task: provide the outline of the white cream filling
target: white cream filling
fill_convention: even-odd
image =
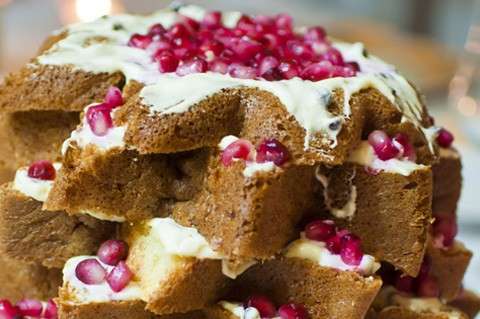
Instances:
[[[135,282],[130,282],[129,285],[119,292],[114,292],[110,287],[106,281],[98,285],[87,285],[81,282],[77,277],[75,271],[78,264],[87,259],[97,259],[107,271],[108,274],[114,267],[104,264],[95,256],[78,256],[68,260],[65,265],[63,271],[63,277],[64,287],[69,291],[69,298],[68,302],[72,304],[100,303],[114,301],[138,300],[142,300],[143,294],[139,285]]]
[[[224,301],[220,301],[219,304],[222,308],[230,312],[235,316],[241,319],[261,319],[260,313],[257,309],[253,307],[249,307],[245,308],[244,307],[241,303],[230,302]],[[271,319],[278,319],[281,317],[274,317]]]
[[[375,154],[372,146],[366,141],[362,141],[358,146],[352,153],[347,161],[353,163],[357,164],[374,169],[375,170],[384,171],[390,173],[395,173],[400,174],[405,176],[409,176],[413,172],[417,170],[426,169],[427,166],[410,161],[406,159],[399,159],[395,158],[384,161],[378,158]]]
[[[255,149],[252,149],[252,154],[251,156],[252,160],[245,161],[245,168],[243,171],[243,175],[248,178],[252,178],[257,172],[266,172],[274,170],[277,166],[273,162],[255,163],[256,153]],[[231,135],[223,137],[218,146],[221,151],[225,150],[229,145],[238,140],[238,137]],[[234,158],[233,161],[237,161],[239,160]]]
[[[17,190],[25,195],[34,199],[41,202],[45,202],[47,199],[54,182],[53,180],[45,180],[34,178],[28,176],[28,167],[24,167],[17,170],[15,176],[13,183],[13,189]],[[61,167],[61,163],[52,163],[57,172]]]
[[[341,258],[339,254],[332,254],[327,248],[324,242],[310,240],[306,238],[303,232],[301,238],[291,243],[287,248],[285,255],[287,257],[294,257],[307,259],[319,264],[321,266],[333,268],[346,271],[354,271],[368,276],[373,274],[380,268],[380,264],[376,262],[374,257],[369,255],[364,254],[360,263],[358,266],[347,265]]]
[[[404,307],[412,311],[421,313],[422,312],[428,312],[437,313],[441,312],[447,315],[449,319],[458,319],[462,318],[462,314],[450,307],[448,307],[444,304],[437,298],[420,298],[408,297],[397,294],[392,297],[393,304]]]
[[[242,86],[255,87],[270,92],[279,98],[289,112],[306,131],[305,148],[308,149],[311,138],[319,132],[330,142],[331,147],[335,147],[337,143],[336,138],[341,129],[332,129],[328,126],[334,122],[342,124],[345,118],[351,114],[349,102],[351,96],[362,89],[373,87],[377,89],[391,101],[404,115],[404,119],[412,122],[421,129],[421,103],[413,87],[389,65],[374,56],[363,57],[363,45],[334,42],[334,46],[341,51],[346,60],[358,62],[362,69],[358,76],[350,78],[334,78],[316,82],[304,81],[298,78],[272,82],[261,80],[235,79],[227,75],[209,73],[195,74],[179,77],[172,73],[160,74],[150,57],[152,49],[143,50],[125,46],[132,33],[145,33],[153,23],[162,23],[167,29],[179,18],[178,14],[170,9],[166,9],[147,16],[122,15],[103,18],[93,22],[74,25],[67,28],[68,36],[54,45],[50,50],[38,58],[39,64],[52,65],[71,65],[78,69],[95,73],[120,71],[126,76],[127,80],[134,79],[147,85],[139,92],[145,105],[149,106],[152,114],[158,113],[163,114],[185,112],[194,104],[223,89]],[[336,89],[343,89],[345,104],[343,116],[335,116],[327,110],[331,92]],[[194,6],[185,6],[180,9],[180,14],[184,14],[198,20],[205,16],[205,9]],[[233,27],[240,16],[238,12],[224,13],[224,22]],[[105,37],[105,40],[85,46],[86,41],[95,37]]]

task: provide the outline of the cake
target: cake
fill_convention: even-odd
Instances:
[[[472,318],[478,311],[480,302],[475,293],[463,290],[462,281],[472,253],[457,239],[456,211],[462,183],[460,155],[453,145],[454,137],[447,129],[435,125],[417,88],[390,65],[367,52],[362,43],[349,44],[328,37],[322,27],[296,28],[290,15],[250,16],[235,12],[208,11],[198,6],[182,5],[164,9],[150,15],[105,16],[95,21],[69,26],[47,38],[36,56],[19,71],[8,75],[0,86],[0,179],[0,252],[7,271],[0,274],[0,318],[58,318],[62,319],[119,318],[197,319],[452,318]]]

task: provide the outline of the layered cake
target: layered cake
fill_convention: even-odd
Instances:
[[[450,132],[435,125],[418,90],[390,64],[370,54],[361,43],[349,44],[328,37],[323,27],[295,27],[287,14],[250,16],[237,12],[208,11],[198,6],[174,6],[146,16],[126,15],[106,16],[92,22],[72,25],[52,34],[25,68],[6,77],[0,87],[0,179],[0,258],[7,269],[0,274],[0,318],[121,319],[180,319],[473,318],[480,307],[479,297],[461,285],[472,253],[457,239],[456,209],[461,189],[461,161]]]

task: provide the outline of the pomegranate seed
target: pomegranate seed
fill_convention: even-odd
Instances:
[[[277,15],[275,19],[275,24],[277,28],[284,29],[292,29],[293,27],[293,20],[291,16],[287,14],[282,14],[284,13]]]
[[[47,304],[46,307],[44,315],[43,315],[45,319],[57,319],[58,315],[58,311],[57,306],[53,300],[51,299],[50,299]]]
[[[333,66],[332,70],[332,77],[350,77],[355,76],[356,72],[349,66]]]
[[[200,48],[201,51],[205,53],[207,52],[211,52],[216,56],[220,56],[220,55],[224,49],[224,45],[220,42],[215,40],[209,40],[202,44],[202,45]]]
[[[38,317],[42,314],[43,308],[43,306],[41,302],[36,300],[28,299],[24,299],[17,303],[16,305],[19,310],[19,311],[22,316]]]
[[[206,61],[200,58],[197,58],[184,62],[177,68],[176,73],[180,76],[184,76],[189,74],[198,73],[203,73],[207,71],[208,67],[208,65]]]
[[[19,309],[11,304],[8,300],[0,300],[0,319],[16,319],[21,315]]]
[[[444,247],[450,247],[454,242],[456,236],[458,232],[458,227],[455,214],[451,213],[449,214],[435,215],[436,219],[433,225],[433,230],[434,236],[440,240]]]
[[[153,25],[149,28],[148,34],[152,36],[160,36],[166,33],[167,30],[166,30],[162,24],[158,23]]]
[[[189,33],[194,33],[194,32],[199,30],[200,28],[200,24],[195,20],[191,18],[186,16],[182,16],[181,18],[182,22],[183,25],[188,29]]]
[[[300,70],[299,69],[294,63],[288,62],[282,62],[278,67],[279,72],[284,79],[290,79],[296,77],[300,74]]]
[[[103,267],[97,260],[92,258],[93,259],[88,259],[84,260],[77,265],[75,272],[78,279],[85,284],[90,285],[97,285],[102,283],[105,279],[106,275],[106,271]]]
[[[185,37],[190,35],[190,33],[188,29],[184,24],[178,23],[176,24],[175,24],[171,27],[170,28],[168,32],[169,35],[172,39]]]
[[[279,63],[278,59],[272,56],[265,56],[261,61],[259,67],[259,74],[260,76],[264,76],[267,74],[271,74],[275,68],[279,67]]]
[[[396,289],[402,292],[408,293],[412,293],[414,289],[414,278],[409,276],[401,276],[399,275],[395,283],[395,285]]]
[[[336,235],[329,238],[325,241],[327,249],[333,254],[339,254],[341,250],[341,238],[345,235],[350,233],[346,230],[341,230],[336,233]]]
[[[306,34],[305,32],[304,38],[309,41],[321,41],[321,42],[325,41],[326,36],[326,32],[325,31],[322,27],[316,26],[317,27],[312,27],[308,28]]]
[[[28,169],[28,173],[27,173],[30,178],[32,178],[44,180],[54,180],[56,176],[56,171],[52,163],[48,161],[44,160],[39,160],[30,165]]]
[[[120,261],[125,260],[128,254],[128,246],[126,242],[119,240],[108,240],[101,245],[97,253],[98,258],[105,264],[113,266],[117,265]]]
[[[255,295],[248,298],[248,299],[245,305],[245,308],[252,307],[258,310],[259,314],[260,314],[261,318],[273,318],[276,314],[276,308],[274,304],[270,301],[270,299],[264,296],[260,295]]]
[[[163,73],[174,72],[177,68],[179,64],[179,62],[178,58],[174,56],[174,54],[170,51],[164,51],[157,54],[154,56],[154,60],[158,62],[159,70],[159,71]]]
[[[123,100],[122,93],[120,89],[114,86],[111,86],[108,90],[105,97],[105,104],[112,108],[112,109],[119,106],[123,104]]]
[[[308,314],[304,306],[300,304],[296,304],[290,303],[292,304],[286,304],[281,306],[278,311],[278,315],[283,319],[304,319],[308,318]]]
[[[229,75],[235,78],[246,79],[255,79],[257,74],[257,72],[254,68],[246,66],[244,66],[240,64],[233,64],[229,66]]]
[[[282,42],[282,40],[280,36],[276,34],[269,33],[262,36],[261,42],[265,44],[266,48],[270,50],[275,50]]]
[[[256,54],[262,50],[262,45],[258,42],[248,39],[249,38],[243,39],[244,38],[240,39],[232,39],[236,41],[232,41],[229,48],[233,50],[240,61],[245,62],[250,59],[254,57]]]
[[[436,140],[439,146],[444,148],[448,148],[450,147],[454,140],[454,136],[447,130],[443,128],[439,130],[437,135]]]
[[[337,49],[331,48],[327,52],[323,54],[323,59],[332,63],[333,65],[342,66],[344,65],[344,61],[342,56],[340,52]]]
[[[295,40],[291,40],[286,43],[286,52],[287,56],[294,59],[305,60],[310,60],[312,59],[314,54],[312,50],[305,44],[299,41]]]
[[[314,81],[318,81],[323,80],[329,78],[333,75],[333,65],[328,61],[322,61],[317,63],[313,63],[308,66],[302,71],[300,75],[302,79]]]
[[[396,134],[392,141],[394,145],[398,150],[399,148],[399,155],[397,155],[401,157],[405,157],[408,159],[412,161],[414,161],[416,158],[415,150],[412,144],[411,144],[407,135],[402,133]]]
[[[147,35],[136,34],[132,35],[128,43],[128,46],[141,49],[145,49],[150,45],[152,41],[152,37],[148,35]]]
[[[358,266],[361,262],[363,255],[361,248],[361,242],[359,238],[353,234],[346,234],[341,238],[340,242],[341,246],[340,250],[340,254],[342,261],[349,265]]]
[[[202,21],[203,25],[204,25],[208,28],[214,29],[220,27],[222,23],[222,13],[219,11],[210,11],[212,12],[208,12],[204,17]]]
[[[93,133],[98,136],[104,136],[108,133],[109,129],[113,127],[113,122],[111,116],[111,112],[112,108],[108,105],[103,103],[89,107],[86,113],[86,119],[89,126]]]
[[[243,139],[239,139],[227,146],[223,151],[221,155],[221,160],[224,166],[228,166],[231,165],[234,159],[240,159],[247,160],[251,157],[251,152],[253,149],[253,145],[247,140]]]
[[[107,275],[106,280],[109,285],[114,292],[119,292],[123,290],[129,283],[133,277],[133,274],[127,265],[124,261],[120,261],[116,267]]]
[[[384,161],[394,158],[398,155],[399,151],[393,144],[392,140],[388,136],[385,132],[377,130],[370,133],[368,139],[369,143],[373,148],[377,157]]]
[[[331,237],[335,236],[335,226],[333,221],[329,220],[318,220],[308,224],[305,228],[305,234],[307,238],[312,240],[319,241],[325,241]]]
[[[257,156],[256,161],[259,163],[272,162],[279,167],[289,160],[290,156],[288,149],[280,142],[276,139],[265,139],[257,148]]]
[[[226,74],[228,71],[228,64],[225,62],[221,60],[215,60],[210,63],[209,68],[210,71],[219,73],[224,74]]]
[[[439,297],[440,293],[439,287],[437,282],[434,277],[429,276],[420,281],[419,284],[417,294],[421,297],[426,297],[435,298]]]

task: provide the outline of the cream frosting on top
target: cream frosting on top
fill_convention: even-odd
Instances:
[[[34,178],[28,176],[28,167],[24,167],[17,170],[15,176],[13,183],[13,188],[18,191],[29,197],[41,202],[45,202],[53,186],[54,182],[53,180],[45,180]],[[61,167],[61,163],[54,163],[53,166],[57,172]]]
[[[336,42],[332,43],[348,61],[357,62],[362,70],[357,76],[349,78],[333,78],[315,82],[294,78],[289,80],[273,81],[240,79],[217,73],[192,74],[180,77],[172,73],[160,73],[150,57],[151,51],[125,46],[133,33],[145,33],[149,27],[155,23],[162,23],[167,29],[183,14],[200,21],[205,14],[205,9],[195,6],[182,6],[178,12],[171,9],[165,9],[148,16],[122,15],[105,17],[93,22],[73,25],[69,27],[67,36],[38,58],[38,63],[46,65],[71,65],[75,68],[94,73],[121,71],[128,80],[133,79],[147,85],[140,92],[143,103],[149,107],[152,114],[164,114],[184,112],[201,100],[223,89],[243,86],[254,87],[270,92],[279,98],[287,110],[305,130],[305,149],[309,148],[311,138],[318,133],[328,140],[332,148],[336,146],[336,139],[341,128],[331,128],[330,123],[342,123],[351,113],[349,102],[352,95],[360,90],[372,87],[377,89],[403,113],[403,120],[411,122],[431,138],[421,125],[422,104],[414,88],[391,66],[371,55],[366,55],[362,43],[350,44]],[[336,116],[327,111],[331,92],[337,89],[343,89],[345,105],[342,115]],[[226,26],[234,26],[241,15],[237,12],[227,12],[222,15]]]
[[[294,257],[307,259],[317,263],[321,266],[333,268],[346,271],[353,271],[361,273],[363,275],[372,275],[380,268],[380,264],[376,262],[374,257],[369,255],[364,254],[360,263],[358,266],[354,266],[344,263],[339,254],[332,254],[327,248],[325,242],[311,240],[307,239],[303,232],[301,238],[291,243],[287,248],[285,254],[286,257]]]

